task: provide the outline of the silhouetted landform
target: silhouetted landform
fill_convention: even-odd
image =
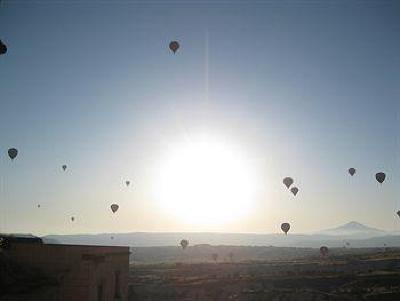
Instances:
[[[135,264],[131,265],[130,274],[129,301],[154,301],[158,300],[169,301],[199,300],[204,301],[224,301],[228,300],[245,301],[271,300],[276,301],[342,301],[346,300],[359,301],[371,301],[400,300],[400,254],[398,250],[386,250],[386,252],[359,254],[335,255],[328,258],[311,258],[300,260],[271,261],[267,262],[240,262],[184,264],[180,263],[172,264],[149,264],[143,265]]]
[[[326,229],[317,233],[321,235],[326,235],[346,237],[359,238],[359,239],[375,237],[380,236],[384,236],[389,234],[388,232],[378,229],[366,226],[357,222],[353,221],[346,224],[332,229]]]
[[[178,246],[182,238],[188,239],[191,245],[201,244],[220,245],[255,246],[303,247],[318,248],[322,245],[330,247],[341,247],[348,243],[352,247],[358,248],[381,247],[385,246],[394,247],[400,247],[400,235],[393,234],[377,229],[371,228],[355,222],[351,222],[340,227],[311,234],[288,234],[287,236],[281,233],[277,234],[225,233],[165,233],[145,232],[123,233],[90,234],[82,235],[50,235],[42,238],[46,243],[77,244],[104,245],[120,245],[134,247],[165,246]]]
[[[39,237],[35,236],[31,234],[4,234],[0,233],[0,247],[3,247],[3,243],[7,242],[8,243],[18,242],[37,243],[43,243],[42,239]]]

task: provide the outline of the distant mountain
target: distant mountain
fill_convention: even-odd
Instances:
[[[100,245],[115,245],[135,247],[170,246],[178,246],[181,239],[185,238],[189,240],[191,246],[200,244],[217,245],[244,246],[266,246],[289,247],[305,247],[318,248],[322,245],[334,247],[343,247],[346,242],[350,243],[352,247],[380,247],[385,244],[388,246],[400,246],[400,235],[392,235],[385,231],[369,227],[356,222],[351,222],[344,225],[331,229],[324,230],[313,234],[290,234],[286,235],[280,234],[225,233],[161,233],[151,232],[115,233],[73,235],[51,235],[43,237],[45,243],[77,244]]]
[[[387,235],[388,233],[382,230],[370,227],[364,225],[355,221],[352,221],[348,223],[332,229],[329,229],[318,232],[317,234],[324,235],[337,236],[346,237],[350,237],[354,239],[357,238],[361,239],[374,237]]]

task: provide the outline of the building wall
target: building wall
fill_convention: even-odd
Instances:
[[[90,246],[68,245],[51,245],[31,243],[13,243],[8,253],[17,262],[34,268],[38,268],[47,274],[57,278],[60,284],[58,290],[57,300],[62,301],[77,301],[81,300],[88,301],[95,301],[128,300],[129,255],[129,247]]]

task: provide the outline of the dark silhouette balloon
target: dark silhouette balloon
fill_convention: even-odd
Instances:
[[[115,204],[113,204],[110,206],[113,213],[114,213],[119,209],[119,205]]]
[[[42,206],[39,204],[36,206],[39,208]]]
[[[354,168],[349,168],[348,171],[351,176],[352,176],[356,173],[356,169]]]
[[[288,223],[282,223],[281,225],[281,229],[287,236],[287,234],[290,229],[290,224]]]
[[[400,218],[400,209],[398,212],[397,210],[397,214]]]
[[[289,188],[293,183],[294,182],[292,178],[290,177],[285,177],[283,180],[284,185],[289,189]]]
[[[324,246],[321,246],[320,248],[320,252],[323,257],[327,256],[329,251],[328,247]]]
[[[297,187],[293,187],[289,190],[294,194],[292,195],[296,196],[299,190]]]
[[[67,167],[67,165],[62,165],[63,172],[64,171],[66,171]]]
[[[183,250],[185,250],[189,244],[189,241],[186,239],[182,239],[180,242],[180,244]]]
[[[125,182],[126,186],[129,186],[130,185],[130,181],[128,180],[126,181]]]
[[[0,55],[3,55],[7,53],[7,47],[0,39]]]
[[[216,263],[218,260],[218,254],[217,253],[213,253],[212,256],[213,261]]]
[[[382,172],[377,172],[379,173],[376,173],[375,177],[378,182],[382,184],[385,180],[386,176],[386,174]]]
[[[169,45],[170,50],[173,51],[174,55],[178,49],[179,49],[180,45],[178,41],[171,41]]]
[[[75,217],[72,216],[71,219],[72,223],[73,222],[75,221]]]
[[[18,150],[14,148],[10,148],[9,150],[8,148],[8,154],[11,159],[12,160],[14,160],[17,156],[18,154]]]

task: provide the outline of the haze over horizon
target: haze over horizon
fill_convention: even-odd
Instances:
[[[346,223],[339,225],[332,225],[331,228],[318,229],[316,230],[305,232],[295,232],[292,234],[300,234],[300,235],[304,234],[308,235],[309,234],[318,234],[341,229],[345,229],[349,230],[358,228],[362,231],[372,230],[381,231],[387,234],[393,234],[398,232],[389,231],[377,228],[371,227],[368,225],[362,224],[358,222],[354,221],[350,221]],[[222,232],[214,231],[139,231],[119,232],[115,232],[120,234],[133,233],[167,233],[165,234],[172,233],[207,233],[214,234],[212,233],[233,234],[254,234],[258,235],[268,234],[266,235],[273,234],[282,234],[282,229],[277,230],[273,232],[232,232],[226,231]],[[64,235],[90,235],[105,234],[109,234],[114,233],[109,231],[107,232],[94,232],[70,233]],[[57,235],[57,233],[49,233],[48,235]],[[14,233],[17,234],[33,234],[31,233]],[[333,234],[327,234],[330,235],[335,235]]]
[[[400,209],[399,174],[400,128],[400,1],[302,3],[243,1],[221,2],[108,2],[96,0],[79,2],[51,1],[4,1],[0,7],[0,38],[8,45],[8,52],[0,58],[0,232],[27,232],[42,235],[50,234],[144,232],[206,232],[279,233],[282,221],[291,223],[290,233],[305,233],[334,227],[352,221],[388,231],[400,231],[400,221],[396,213]],[[291,176],[300,190],[295,198],[282,183],[284,176]],[[6,156],[9,147],[19,148],[18,156],[13,162]],[[167,48],[171,40],[178,40],[181,46],[175,55]],[[381,186],[375,179],[375,172],[385,171],[387,178]],[[114,215],[109,208],[114,202],[121,206]],[[352,178],[347,171],[351,166],[358,170]]]

